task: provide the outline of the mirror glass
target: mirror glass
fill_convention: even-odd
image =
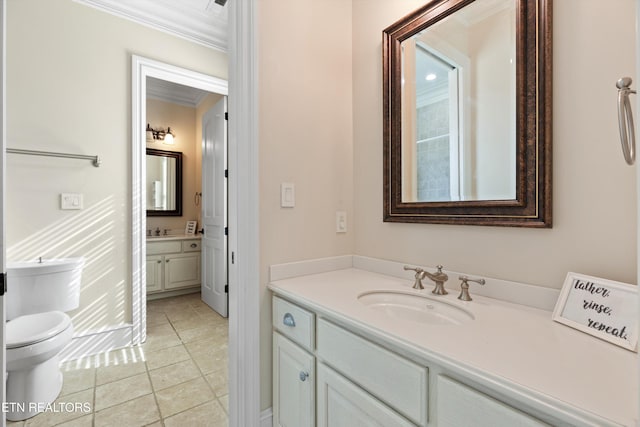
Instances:
[[[515,31],[516,13],[515,0],[487,0],[474,2],[401,42],[402,101],[402,202],[417,202],[516,199],[516,139],[515,128],[516,42]]]
[[[405,222],[551,228],[552,116],[552,0],[433,0],[384,29],[382,46],[384,123],[383,130],[383,220],[387,222]]]
[[[147,216],[182,216],[182,153],[147,148],[146,153],[146,194]]]

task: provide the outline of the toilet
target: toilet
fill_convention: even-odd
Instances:
[[[80,284],[84,258],[40,259],[33,261],[7,263],[8,291],[5,296],[7,313],[6,334],[6,358],[7,380],[6,388],[7,420],[20,421],[34,416],[41,412],[57,398],[62,388],[63,379],[59,366],[59,355],[63,348],[71,341],[73,334],[73,326],[70,318],[65,312],[79,307]]]

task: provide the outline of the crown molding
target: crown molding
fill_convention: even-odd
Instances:
[[[137,23],[220,51],[227,52],[228,13],[226,8],[218,5],[212,0],[182,0],[177,7],[175,1],[167,0],[139,0],[127,2],[119,0],[72,0],[77,3],[82,4]]]

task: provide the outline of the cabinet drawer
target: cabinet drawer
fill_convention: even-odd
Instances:
[[[186,240],[182,242],[183,253],[184,252],[191,252],[200,251],[201,249],[201,240],[197,239],[192,239],[194,240]]]
[[[314,314],[291,303],[278,297],[273,296],[273,326],[284,335],[309,350],[313,352],[315,341],[315,318]]]
[[[428,392],[428,369],[412,362],[373,343],[330,323],[323,319],[319,319],[317,334],[318,358],[356,383],[361,387],[399,412],[415,423],[421,426],[426,426],[427,422]]]
[[[172,253],[180,253],[182,250],[182,243],[179,241],[164,241],[160,242],[147,242],[146,249],[148,255],[154,255]]]
[[[476,427],[511,426],[526,427],[550,427],[549,425],[497,400],[440,374],[437,378],[437,415],[439,427],[452,427],[472,425]]]

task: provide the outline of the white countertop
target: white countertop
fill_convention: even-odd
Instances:
[[[147,242],[162,241],[180,240],[193,239],[201,239],[201,235],[199,234],[196,234],[192,235],[171,235],[151,236],[147,236],[146,238]]]
[[[405,280],[353,268],[329,272],[296,277],[272,282],[269,287],[274,292],[306,306],[320,314],[330,315],[347,322],[369,333],[375,334],[398,345],[399,349],[414,351],[435,362],[470,372],[500,384],[508,383],[517,389],[541,398],[542,405],[547,400],[576,407],[624,426],[636,426],[638,399],[638,363],[637,354],[553,321],[551,312],[471,294],[474,301],[464,302],[457,299],[458,292],[450,290],[449,295],[432,297],[464,308],[473,313],[476,319],[461,325],[432,325],[389,317],[358,302],[358,295],[375,290],[399,290],[431,296],[431,283],[425,280],[425,291],[412,290],[413,280]]]

